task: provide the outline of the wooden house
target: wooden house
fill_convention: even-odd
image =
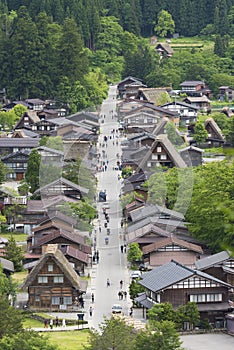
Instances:
[[[140,147],[136,147],[132,149],[133,148],[127,148],[123,149],[122,155],[121,158],[121,162],[122,168],[131,167],[133,171],[137,169],[140,162],[145,156],[147,153],[149,149],[150,148],[146,146],[142,146]]]
[[[127,141],[127,145],[122,147],[123,148],[139,148],[143,146],[151,146],[152,144],[155,140],[155,136],[151,133],[146,132],[142,132],[142,133],[133,134],[132,136],[130,135],[128,135]]]
[[[28,129],[32,130],[32,126],[36,123],[40,121],[40,119],[38,116],[36,111],[33,110],[29,111],[29,110],[24,113],[23,114],[16,124],[14,128],[15,130],[18,129]]]
[[[195,263],[197,269],[201,271],[203,271],[230,284],[234,287],[234,257],[227,251],[221,251],[221,252],[205,257],[199,260]]]
[[[220,86],[219,88],[218,95],[218,99],[221,101],[225,101],[232,102],[234,99],[234,88],[229,86]]]
[[[145,246],[142,249],[143,257],[145,265],[146,264],[151,268],[163,265],[170,262],[172,259],[186,266],[193,268],[195,267],[195,262],[200,258],[203,253],[202,249],[199,245],[191,243],[181,239],[179,239],[173,234],[169,236],[171,237],[167,237],[159,239],[155,242]]]
[[[28,252],[35,254],[42,254],[43,250],[43,246],[50,244],[58,244],[60,249],[71,245],[74,249],[78,249],[86,254],[91,254],[91,247],[86,242],[87,238],[79,232],[74,231],[69,231],[62,227],[58,224],[52,223],[49,228],[49,225],[40,228],[36,231],[34,231],[32,236],[29,236],[27,240],[28,248]]]
[[[46,105],[45,101],[37,98],[33,98],[35,99],[26,99],[25,101],[29,109],[35,111],[39,111],[43,110]]]
[[[194,97],[198,97],[205,96],[210,97],[211,92],[206,85],[204,81],[198,81],[194,80],[196,81],[185,81],[180,84],[181,88],[181,93],[185,93],[188,96]]]
[[[62,247],[60,249],[69,262],[73,267],[74,269],[79,275],[84,274],[85,268],[86,267],[89,265],[91,257],[91,254],[88,254],[84,252],[79,249],[75,249],[75,248],[69,245],[70,246]]]
[[[208,113],[210,113],[211,109],[211,106],[210,101],[206,95],[204,95],[200,97],[187,97],[183,99],[183,103],[184,102],[188,104],[191,104],[191,106],[197,108],[202,111],[204,111]]]
[[[180,150],[179,151],[180,154],[182,158],[188,167],[191,166],[198,166],[203,164],[203,152],[205,151],[197,147],[191,145],[187,147]]]
[[[125,85],[125,92],[124,97],[128,99],[129,98],[137,98],[138,93],[140,88],[145,88],[148,86],[138,82],[132,82],[131,84]]]
[[[123,126],[127,132],[141,132],[145,131],[152,132],[152,131],[162,118],[167,118],[171,121],[177,126],[179,126],[179,114],[177,113],[161,107],[155,106],[149,103],[142,103],[142,105],[128,112],[126,112],[123,118]]]
[[[9,172],[7,172],[6,177],[8,179],[17,181],[21,181],[24,177],[25,173],[27,169],[27,165],[30,153],[30,151],[26,150],[22,151],[18,151],[7,155],[2,157],[1,158],[2,163],[6,165],[9,169]]]
[[[141,172],[139,173],[135,173],[129,177],[125,179],[124,178],[124,183],[122,189],[122,193],[126,194],[135,191],[133,192],[138,192],[138,190],[142,191],[142,185],[147,181],[148,177],[146,173]],[[146,197],[144,195],[142,199],[143,201],[143,203],[146,199]],[[145,188],[146,192],[147,194],[147,188]]]
[[[195,269],[192,269],[177,262],[172,260],[172,261],[159,267],[157,267],[148,272],[144,273],[141,277],[142,278],[138,283],[145,288],[145,292],[135,299],[143,308],[143,314],[145,309],[149,309],[156,303],[161,303],[170,302],[175,309],[189,302],[194,302],[197,304],[201,319],[202,320],[207,319],[216,328],[222,328],[225,324],[225,314],[232,309],[229,304],[229,294],[232,286],[208,274]]]
[[[123,126],[125,130],[125,132],[129,134],[134,133],[138,133],[146,131],[147,132],[151,132],[155,126],[155,124],[159,124],[160,117],[153,114],[154,113],[149,113],[142,111],[137,112],[139,113],[134,113],[130,115],[125,116],[123,120]]]
[[[39,195],[43,198],[51,197],[53,196],[64,195],[75,199],[78,200],[82,199],[83,196],[87,195],[89,190],[81,186],[77,185],[70,181],[62,177],[60,177],[60,178],[47,185],[44,186],[35,191],[34,195]]]
[[[147,170],[148,171],[152,170],[156,167],[160,166],[168,168],[174,167],[183,168],[187,166],[182,158],[168,138],[167,135],[163,134],[156,137],[156,138],[150,149],[149,149],[144,157],[140,163],[138,169],[143,171]]]
[[[57,245],[52,244],[47,247],[44,253],[36,265],[31,271],[22,285],[22,289],[28,291],[28,305],[31,310],[50,311],[68,310],[76,306],[80,295],[85,292],[86,288],[73,268],[62,252],[59,249]]]
[[[158,43],[155,48],[156,52],[162,57],[172,57],[172,56],[174,53],[174,51],[171,46],[167,43]]]
[[[0,139],[0,156],[5,156],[9,154],[18,152],[19,151],[31,151],[32,149],[37,147],[39,143],[39,139],[27,137],[28,138],[15,138],[3,137],[1,138]]]
[[[223,145],[225,141],[224,137],[221,130],[216,123],[213,118],[207,118],[205,122],[205,129],[206,129],[208,133],[208,137],[206,141],[208,143],[209,147],[219,147]]]
[[[198,112],[198,108],[186,103],[178,101],[171,101],[173,102],[169,102],[162,105],[160,106],[162,107],[178,113],[180,116],[180,125],[183,126],[187,126],[192,123],[196,123],[197,119]]]
[[[117,88],[118,92],[118,96],[121,98],[125,98],[126,96],[126,86],[130,85],[130,84],[134,83],[136,85],[137,83],[139,87],[143,85],[142,81],[140,79],[130,76],[128,76],[118,83]]]

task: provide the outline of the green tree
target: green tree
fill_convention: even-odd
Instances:
[[[192,199],[186,215],[186,219],[189,223],[189,229],[193,236],[209,245],[209,246],[215,250],[226,249],[227,246],[233,247],[233,233],[228,229],[232,223],[232,219],[229,214],[229,210],[233,208],[234,189],[233,186],[234,166],[233,162],[225,162],[220,162],[208,164],[204,167],[198,167],[194,169],[195,177]]]
[[[41,161],[41,157],[37,150],[35,149],[33,149],[29,156],[27,168],[25,175],[25,179],[27,182],[29,184],[31,193],[34,193],[39,187],[39,173]]]
[[[16,284],[12,282],[12,279],[8,277],[4,274],[2,267],[0,263],[0,299],[3,300],[5,299],[8,300],[8,304],[10,299],[14,302],[14,301],[16,297]]]
[[[163,10],[159,12],[157,20],[157,25],[155,26],[155,30],[156,34],[160,36],[165,37],[168,35],[172,36],[175,30],[175,24],[170,13],[164,10]]]
[[[135,344],[134,350],[176,350],[182,349],[180,340],[179,335],[176,331],[173,321],[162,321],[160,322],[154,322],[146,331],[144,330],[137,334]]]
[[[11,236],[8,241],[8,243],[5,249],[5,258],[13,262],[14,266],[14,270],[17,271],[15,272],[22,271],[22,267],[23,253],[21,247],[17,245],[17,244],[13,236]]]
[[[132,280],[129,286],[129,293],[130,297],[134,304],[134,299],[139,295],[137,294],[144,292],[145,290],[145,288],[141,285],[139,283],[138,284],[136,280]]]
[[[140,248],[139,249],[139,244],[134,242],[129,244],[129,248],[127,254],[127,260],[133,265],[137,262],[142,260],[142,252]]]
[[[83,200],[76,203],[71,203],[70,206],[74,214],[78,221],[78,223],[77,225],[80,230],[90,230],[91,228],[91,221],[96,218],[96,210],[87,200],[85,201]]]
[[[85,349],[94,350],[100,350],[98,349],[107,350],[120,350],[124,349],[126,350],[130,350],[134,349],[134,345],[135,335],[132,327],[127,325],[124,320],[117,318],[111,317],[113,318],[103,320],[105,321],[100,326],[100,331],[93,330],[90,335],[89,342],[88,346],[85,346]]]
[[[184,323],[189,323],[189,329],[191,330],[195,329],[193,328],[198,325],[200,320],[200,315],[197,304],[193,302],[189,302],[185,305],[181,305],[176,311],[176,315],[175,319],[177,320],[178,325],[180,329],[183,329]]]
[[[83,81],[84,75],[88,73],[88,57],[87,52],[84,48],[80,33],[74,19],[67,18],[64,22],[62,29],[62,33],[58,43],[59,54],[58,61],[59,68],[60,72],[60,76],[66,76],[69,81],[71,86],[78,81],[82,83]]]
[[[22,350],[20,349],[29,350],[54,350],[58,349],[56,345],[54,345],[50,344],[49,339],[44,336],[40,335],[38,332],[28,331],[21,331],[16,333],[17,334],[12,333],[3,337],[0,341],[0,350]]]
[[[150,323],[154,324],[155,321],[161,322],[162,321],[170,321],[174,322],[175,316],[175,312],[173,308],[171,303],[167,302],[165,303],[161,303],[155,304],[149,309],[147,313],[148,317]]]
[[[178,135],[177,129],[174,123],[172,122],[168,122],[166,125],[166,131],[168,138],[174,146],[175,145],[181,145],[183,142],[181,136]]]
[[[157,169],[156,167],[154,174],[152,174],[145,184],[145,185],[148,189],[148,195],[147,200],[149,203],[161,205],[165,205],[166,196],[167,190],[166,184],[165,173],[162,168],[163,167],[158,167]]]
[[[22,331],[23,329],[22,322],[24,318],[24,317],[21,311],[17,310],[16,308],[9,305],[9,299],[8,301],[6,297],[1,297],[0,302],[0,307],[1,311],[0,316],[0,339],[1,339],[5,336],[9,336],[9,338],[13,337],[16,334]],[[5,349],[7,348],[2,348]]]
[[[194,141],[196,141],[197,144],[200,144],[205,142],[208,136],[208,133],[205,128],[203,123],[200,121],[198,121],[195,126],[194,129],[194,133],[193,137]]]

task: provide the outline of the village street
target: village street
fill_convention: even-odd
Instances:
[[[120,247],[123,243],[123,233],[121,227],[121,216],[122,212],[119,197],[121,186],[121,180],[117,180],[121,172],[116,169],[118,159],[116,155],[121,153],[121,140],[117,131],[119,126],[118,122],[115,115],[116,105],[116,87],[111,85],[108,97],[103,103],[101,113],[102,117],[101,122],[98,151],[101,156],[98,163],[100,170],[97,174],[97,181],[98,185],[97,192],[102,191],[106,191],[107,202],[98,202],[98,194],[97,198],[98,219],[93,234],[93,239],[97,244],[96,248],[99,252],[99,263],[93,266],[91,278],[91,284],[90,293],[94,293],[95,299],[93,306],[94,311],[92,317],[89,316],[89,325],[98,328],[99,322],[103,321],[103,315],[110,316],[111,310],[113,304],[122,304],[124,314],[128,314],[131,303],[128,298],[120,301],[117,293],[121,290],[119,281],[123,280],[123,286],[122,290],[128,290],[129,278],[129,274],[126,265],[126,254],[121,252]],[[107,246],[105,242],[107,235],[107,228],[104,227],[105,218],[102,207],[107,207],[106,211],[109,215],[109,219],[108,228],[110,229],[109,242]],[[107,287],[107,277],[110,281],[110,287]],[[106,135],[107,141],[103,141]]]

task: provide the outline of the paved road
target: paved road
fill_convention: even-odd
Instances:
[[[190,335],[182,336],[181,339],[183,342],[182,347],[186,350],[220,350],[221,347],[222,349],[223,350],[233,350],[234,348],[234,337],[229,335],[223,334],[219,333],[221,334],[210,334],[194,335]]]
[[[122,305],[124,313],[128,314],[131,303],[129,299],[119,300],[118,295],[120,288],[119,280],[123,280],[123,290],[128,290],[129,274],[126,265],[126,254],[120,252],[120,247],[123,243],[123,233],[120,225],[122,212],[119,197],[121,186],[121,180],[118,180],[118,175],[120,175],[120,171],[114,170],[118,160],[116,155],[121,153],[120,139],[117,132],[112,133],[112,129],[117,130],[119,125],[115,115],[116,107],[116,86],[111,86],[109,92],[108,98],[103,102],[101,113],[104,122],[101,124],[99,140],[99,153],[101,157],[99,165],[108,163],[106,171],[100,171],[97,173],[98,187],[98,191],[105,191],[107,195],[107,202],[110,209],[107,209],[110,219],[108,226],[110,229],[109,244],[105,245],[105,237],[107,237],[107,230],[104,226],[105,219],[102,208],[104,203],[97,202],[97,206],[99,215],[99,220],[97,220],[96,232],[97,244],[97,250],[99,251],[100,261],[92,271],[90,293],[94,293],[95,297],[95,301],[93,305],[94,312],[92,317],[88,316],[89,324],[96,329],[102,321],[104,316],[110,317],[111,313],[111,308],[113,304],[117,303]],[[105,286],[108,277],[111,283],[110,287]],[[104,136],[108,136],[108,141],[104,143]],[[99,226],[101,226],[101,232],[99,232]]]

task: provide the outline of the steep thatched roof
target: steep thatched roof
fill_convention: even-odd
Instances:
[[[224,137],[223,137],[221,129],[219,127],[213,118],[207,118],[205,122],[205,128],[207,128],[210,124],[210,126],[214,131],[218,138],[219,139],[223,141],[224,141]]]
[[[158,135],[155,140],[151,147],[142,160],[139,165],[139,169],[144,169],[153,152],[153,151],[159,142],[160,142],[163,148],[164,148],[174,165],[179,168],[186,168],[187,166],[183,159],[182,158],[173,145],[168,138],[166,134],[161,134],[163,135]]]
[[[81,288],[81,282],[79,277],[73,269],[71,265],[60,250],[58,249],[58,245],[56,244],[49,244],[46,249],[45,253],[40,259],[26,278],[22,286],[21,287],[22,290],[26,290],[33,282],[49,258],[52,258],[55,263],[61,270],[64,274],[65,277],[69,280],[72,285],[76,290],[80,290]]]

